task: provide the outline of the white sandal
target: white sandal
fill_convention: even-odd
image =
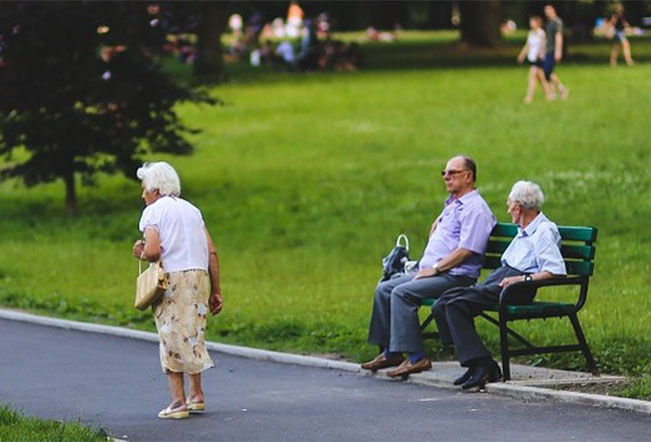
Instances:
[[[192,413],[204,413],[205,411],[205,402],[191,402],[191,401],[189,397],[186,402],[186,406],[189,412]]]
[[[159,412],[158,417],[162,419],[180,419],[189,418],[189,412],[187,408],[181,410],[180,407],[173,409],[169,406]]]

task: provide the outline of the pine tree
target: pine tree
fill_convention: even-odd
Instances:
[[[142,155],[148,152],[162,152],[174,154],[190,154],[193,148],[183,136],[189,131],[178,119],[173,107],[178,101],[212,102],[208,97],[173,82],[162,72],[160,60],[166,40],[167,18],[161,15],[161,6],[152,7],[144,3],[113,2],[5,2],[0,5],[0,30],[4,43],[2,55],[4,67],[0,67],[0,156],[4,161],[0,166],[0,180],[18,176],[29,186],[61,179],[65,184],[67,210],[74,215],[77,209],[75,185],[77,176],[86,184],[92,184],[98,172],[111,173],[121,172],[132,178]]]

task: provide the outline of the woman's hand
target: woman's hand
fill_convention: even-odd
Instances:
[[[209,297],[209,307],[212,314],[215,315],[219,314],[222,309],[223,305],[223,300],[220,292],[216,291],[218,292],[212,292]]]
[[[140,259],[144,251],[145,246],[145,242],[142,240],[138,240],[134,242],[133,249],[132,249],[134,257]]]

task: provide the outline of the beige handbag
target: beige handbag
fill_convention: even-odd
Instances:
[[[135,302],[135,307],[141,310],[144,310],[157,301],[164,293],[168,287],[168,282],[166,274],[162,267],[160,261],[150,263],[149,267],[142,273],[142,260],[139,260],[139,275],[137,279],[136,295]]]

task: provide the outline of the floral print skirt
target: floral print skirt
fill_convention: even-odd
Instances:
[[[179,372],[190,374],[196,374],[215,366],[205,347],[205,326],[208,309],[209,281],[207,272],[203,270],[188,270],[168,273],[169,286],[160,301],[153,305],[153,314],[159,337],[159,348],[161,365],[164,373]]]

